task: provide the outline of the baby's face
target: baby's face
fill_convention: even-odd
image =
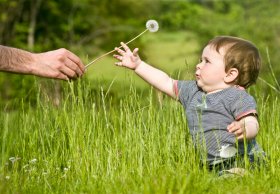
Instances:
[[[197,83],[200,88],[207,93],[212,92],[218,91],[225,88],[230,87],[225,83],[224,79],[227,74],[226,75],[225,68],[224,59],[225,49],[221,48],[219,52],[217,52],[215,48],[213,46],[209,45],[204,48],[201,58],[200,62],[196,67],[196,72],[195,72]]]

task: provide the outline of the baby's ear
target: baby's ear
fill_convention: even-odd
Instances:
[[[226,76],[224,78],[225,83],[229,83],[227,84],[234,82],[237,78],[239,74],[239,73],[238,69],[234,68],[230,68],[227,72]]]

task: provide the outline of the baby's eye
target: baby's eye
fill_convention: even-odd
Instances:
[[[200,58],[199,60],[199,64],[200,63],[204,61],[205,63],[209,63],[211,62],[207,59],[209,58]]]

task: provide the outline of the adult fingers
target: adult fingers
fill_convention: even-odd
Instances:
[[[82,76],[85,71],[85,67],[82,63],[79,57],[78,58],[75,54],[68,50],[63,48],[62,48],[55,51],[51,52],[51,54],[55,54],[57,57],[57,58],[59,64],[57,64],[57,70],[58,70],[62,73],[69,78],[75,78],[78,76]]]
[[[73,71],[73,73],[66,69],[65,70],[71,74],[67,74],[67,76],[70,76],[72,78],[80,77],[82,76],[84,72],[79,68],[79,66],[71,60],[69,58],[65,60],[65,64],[69,69]]]
[[[60,79],[68,81],[70,80],[69,77],[68,77],[63,73],[62,72],[60,73],[54,78],[59,79]]]
[[[71,60],[70,59],[66,59],[64,62],[64,66],[63,64],[59,70],[60,72],[69,78],[74,79],[78,77],[80,73],[81,74],[82,74],[79,68],[75,66]]]
[[[86,70],[84,65],[78,57],[74,55],[70,55],[68,58],[73,62],[71,66],[71,69],[75,70],[81,77],[84,73],[85,71]]]
[[[65,52],[67,57],[68,58],[72,61],[73,61],[74,64],[78,67],[79,67],[80,71],[84,73],[85,71],[85,67],[80,58],[76,55],[70,51],[66,49],[61,49],[63,53],[64,52]]]

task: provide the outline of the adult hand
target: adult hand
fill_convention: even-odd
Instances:
[[[85,70],[85,68],[79,57],[74,54],[68,50],[63,48],[60,49],[42,53],[35,54],[32,54],[33,62],[31,66],[31,74],[43,77],[53,78],[66,80],[73,79],[80,77],[84,74]]]

